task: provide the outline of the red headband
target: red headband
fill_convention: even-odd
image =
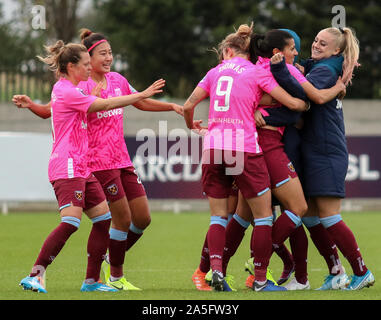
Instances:
[[[89,53],[93,48],[101,43],[106,42],[108,41],[105,39],[101,39],[103,40],[100,40],[93,44],[88,50]]]

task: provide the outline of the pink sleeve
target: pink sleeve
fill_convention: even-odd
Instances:
[[[307,81],[307,80],[304,76],[295,66],[288,64],[287,65],[287,66],[292,76],[301,84]]]
[[[91,81],[81,81],[77,84],[77,88],[78,88],[82,89],[85,94],[89,94],[91,91],[89,87],[89,82]]]
[[[119,84],[121,86],[122,90],[122,94],[124,95],[128,95],[132,93],[133,93],[131,89],[132,87],[129,83],[127,79],[123,76],[120,74],[115,72],[115,73],[112,74]]]
[[[129,83],[127,79],[123,77],[123,86],[124,90],[123,94],[128,95],[134,93],[131,88],[133,87],[129,84]]]
[[[209,71],[204,77],[198,84],[197,86],[200,87],[209,93],[210,93],[210,86],[209,75]]]
[[[274,78],[270,70],[267,70],[263,68],[257,67],[256,74],[256,79],[258,84],[261,89],[267,93],[269,93],[275,88],[279,85]]]
[[[66,106],[71,109],[78,111],[87,112],[92,103],[98,98],[96,96],[86,95],[81,88],[73,88],[75,89],[70,88],[72,89],[66,90],[64,98]]]

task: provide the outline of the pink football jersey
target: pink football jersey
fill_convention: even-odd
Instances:
[[[123,108],[118,108],[107,111],[101,111],[88,114],[89,155],[89,160],[88,165],[92,171],[98,171],[102,170],[115,169],[132,166],[130,158],[124,138],[123,121]],[[105,99],[118,96],[131,94],[136,92],[129,84],[127,80],[121,75],[115,72],[110,72],[105,75],[107,82],[107,88],[101,91],[101,98]],[[79,82],[79,87],[90,94],[96,84],[90,77],[87,82]]]
[[[208,131],[204,138],[204,150],[209,149],[216,149],[242,151],[253,153],[260,153],[261,151],[257,141],[257,134],[254,117],[254,112],[261,98],[264,91],[269,93],[278,85],[270,72],[256,66],[249,61],[240,57],[236,57],[229,60],[224,60],[221,64],[210,70],[204,78],[200,81],[198,85],[209,93],[210,99],[208,126]]]
[[[301,84],[307,81],[307,80],[304,76],[297,68],[290,64],[286,64],[287,67],[292,76]],[[270,58],[258,57],[258,61],[257,61],[256,65],[270,72]],[[265,116],[269,115],[265,108],[277,107],[281,107],[281,104],[275,104],[277,105],[266,106],[262,106],[262,104],[259,108],[260,112]],[[284,132],[285,127],[279,127],[278,130],[282,135]]]
[[[87,165],[88,159],[87,110],[97,97],[87,95],[67,79],[61,78],[54,86],[52,91],[51,98],[52,106],[51,104],[52,114],[51,118],[52,124],[53,146],[48,169],[49,180],[54,181],[58,179],[63,179],[79,177],[87,178],[91,172]]]

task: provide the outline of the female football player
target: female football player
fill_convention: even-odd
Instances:
[[[102,268],[104,278],[106,282],[115,287],[125,290],[140,290],[123,277],[123,265],[126,251],[130,249],[142,235],[151,220],[148,201],[143,184],[137,175],[130,158],[126,145],[123,130],[123,109],[121,108],[113,112],[88,114],[89,154],[89,167],[102,186],[110,207],[112,219],[110,234],[109,254],[106,258]],[[136,91],[121,74],[111,71],[113,59],[111,45],[105,36],[99,33],[93,33],[87,29],[81,29],[81,35],[82,43],[86,46],[91,58],[91,75],[87,81],[82,81],[77,85],[86,93],[97,92],[103,98],[136,93]],[[137,108],[146,111],[174,111],[182,115],[182,106],[152,99],[143,99],[132,104]],[[29,107],[31,111],[44,118],[50,117],[50,105],[37,105],[25,96],[18,96],[18,103],[24,102],[22,106]]]
[[[208,131],[204,138],[204,144],[202,172],[203,189],[209,200],[211,215],[211,221],[207,236],[212,277],[211,285],[216,290],[232,290],[224,279],[222,260],[225,242],[225,228],[227,223],[228,209],[228,201],[233,179],[249,204],[253,214],[255,223],[256,240],[254,245],[255,279],[253,287],[255,291],[285,290],[266,280],[267,268],[272,249],[271,240],[272,223],[271,196],[269,191],[270,183],[267,170],[261,150],[256,138],[257,134],[254,119],[254,112],[262,95],[262,90],[269,93],[274,97],[294,109],[302,111],[306,106],[304,101],[293,98],[277,85],[270,72],[256,66],[249,61],[249,49],[252,27],[241,25],[237,32],[227,36],[219,46],[221,61],[219,65],[209,71],[193,92],[184,105],[184,116],[188,128],[193,129],[201,127],[199,121],[193,121],[194,108],[204,99],[210,96],[210,104],[208,126]]]
[[[344,222],[340,214],[341,201],[345,196],[345,178],[348,166],[348,153],[346,144],[342,103],[339,99],[333,99],[323,104],[312,101],[311,110],[305,114],[303,127],[301,132],[302,164],[304,172],[304,190],[308,199],[308,208],[307,217],[319,217],[321,222],[328,232],[333,241],[349,262],[354,274],[350,283],[346,288],[350,290],[358,290],[374,284],[374,277],[364,263],[355,238],[352,232]],[[304,70],[310,83],[319,89],[327,88],[333,85],[341,75],[345,84],[351,83],[354,68],[358,66],[359,48],[358,41],[350,28],[327,28],[320,31],[315,38],[311,48],[311,59],[307,60]],[[346,287],[347,281],[338,275],[329,274],[322,285],[321,290],[341,288]],[[283,75],[276,78],[286,87],[290,80],[289,75],[283,68]],[[274,57],[274,63],[280,63],[281,59]]]
[[[56,74],[58,80],[54,86],[52,92],[51,108],[52,122],[53,146],[48,169],[50,181],[54,189],[59,206],[61,222],[56,229],[52,231],[45,241],[41,249],[32,271],[28,276],[21,280],[20,284],[24,289],[41,292],[47,292],[42,281],[46,269],[60,252],[68,239],[79,227],[83,210],[94,224],[89,237],[87,249],[88,253],[88,263],[85,281],[82,283],[81,291],[118,291],[112,287],[99,282],[101,265],[108,246],[111,215],[101,186],[92,174],[88,164],[88,150],[87,114],[102,111],[106,111],[122,107],[151,96],[156,93],[162,92],[161,88],[164,84],[164,80],[158,80],[150,87],[141,93],[105,99],[85,94],[78,86],[78,82],[87,80],[91,72],[90,57],[87,47],[77,44],[65,44],[60,40],[53,45],[46,47],[47,56],[39,58],[51,68]]]

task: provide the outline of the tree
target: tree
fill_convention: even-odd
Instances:
[[[104,0],[97,0],[98,26],[97,31],[102,31],[110,38],[115,55],[124,62],[128,63],[127,75],[134,85],[142,89],[158,76],[167,79],[166,92],[174,96],[183,97],[187,96],[207,70],[217,63],[216,55],[212,51],[225,36],[243,23],[255,22],[255,31],[261,33],[274,28],[289,28],[295,30],[302,39],[301,57],[309,58],[311,44],[318,31],[330,26],[335,15],[331,10],[337,3],[333,0],[264,0],[255,2],[248,0]],[[347,97],[358,98],[381,98],[380,68],[375,67],[381,62],[381,49],[378,39],[381,28],[381,7],[377,0],[365,0],[358,2],[344,0],[340,2],[346,12],[346,23],[356,31],[361,46],[360,62],[362,66],[355,73],[354,84],[347,92]]]
[[[217,64],[217,55],[211,50],[229,33],[234,31],[233,27],[237,27],[242,23],[250,23],[252,19],[250,13],[253,13],[251,1],[243,0],[238,1],[216,0],[195,0],[191,1],[179,0],[108,0],[99,2],[98,8],[100,15],[99,26],[110,38],[115,53],[120,55],[123,60],[128,62],[128,78],[141,89],[157,77],[162,77],[167,80],[166,91],[171,95],[181,97],[187,96],[209,68]]]
[[[9,68],[11,66],[20,63],[19,57],[23,55],[23,49],[19,46],[18,39],[15,39],[10,31],[9,25],[5,24],[0,24],[0,36],[2,44],[1,43],[2,48],[0,51],[0,68],[3,69]]]
[[[197,38],[193,28],[196,23],[195,19],[191,14],[191,2],[170,0],[131,0],[129,1],[108,1],[102,5],[101,10],[105,13],[104,26],[103,30],[110,38],[114,52],[120,54],[122,59],[128,62],[128,72],[131,76],[133,85],[141,89],[154,80],[160,77],[165,78],[167,82],[166,91],[173,95],[177,94],[181,91],[189,91],[187,80],[194,78],[191,61],[199,55],[196,51],[197,47]]]
[[[29,31],[32,29],[31,23],[33,19],[32,8],[37,5],[42,6],[44,9],[46,17],[46,28],[38,31],[44,34],[45,39],[59,39],[64,41],[65,43],[72,42],[77,34],[77,26],[79,18],[78,15],[78,8],[83,0],[39,0],[35,1],[31,0],[17,0],[20,8],[18,20],[23,22],[23,29]]]
[[[66,43],[71,42],[77,33],[77,26],[78,18],[77,11],[79,4],[81,0],[45,0],[45,3],[47,10],[48,15],[47,18],[48,23],[54,28],[56,38],[62,40]]]
[[[381,62],[381,45],[379,41],[379,30],[381,30],[381,22],[379,18],[381,15],[381,7],[378,1],[370,0],[356,1],[344,0],[339,3],[345,10],[346,20],[346,25],[355,30],[357,36],[360,41],[360,59],[361,67],[355,70],[354,84],[347,90],[347,97],[352,98],[381,98],[381,70],[377,67]],[[305,58],[309,57],[313,39],[320,30],[331,26],[335,13],[332,13],[332,9],[338,2],[334,0],[321,0],[317,1],[301,0],[269,0],[265,2],[264,9],[271,12],[271,18],[268,22],[268,28],[290,28],[300,34],[302,45],[301,56]]]

